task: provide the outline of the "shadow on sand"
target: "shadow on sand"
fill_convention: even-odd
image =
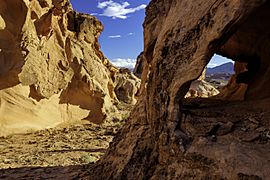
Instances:
[[[90,170],[93,165],[95,164],[90,164],[86,165],[77,165],[61,167],[62,166],[50,167],[26,167],[10,169],[4,169],[0,170],[0,179],[3,180],[10,180],[17,179],[24,180],[49,179],[57,180],[82,179],[91,179],[91,174]]]

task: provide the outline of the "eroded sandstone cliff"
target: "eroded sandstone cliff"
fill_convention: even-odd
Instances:
[[[144,25],[145,39],[145,45],[143,57],[142,85],[139,94],[138,101],[129,119],[122,129],[117,134],[106,153],[99,162],[85,170],[85,167],[56,168],[49,177],[63,179],[79,178],[92,179],[236,179],[269,179],[270,159],[269,151],[270,147],[270,120],[269,77],[270,64],[268,51],[270,46],[268,17],[270,10],[270,2],[265,0],[199,0],[195,1],[185,0],[152,0],[147,8],[147,14]],[[21,54],[17,42],[18,31],[29,32],[19,21],[25,16],[16,16],[18,23],[8,23],[15,18],[12,14],[4,16],[1,12],[0,24],[1,32],[5,34],[0,42],[8,41],[10,51],[6,51],[5,57],[9,57],[10,61],[0,61],[12,71],[0,71],[8,77],[2,83],[5,98],[11,94],[21,92],[19,97],[29,100],[29,93],[35,103],[44,103],[46,99],[53,100],[50,96],[52,92],[41,85],[42,80],[41,75],[31,76],[29,80],[25,74],[35,72],[24,60],[31,53],[27,51]],[[214,53],[220,54],[236,61],[235,74],[226,88],[221,100],[206,99],[185,99],[184,97],[188,91],[192,82],[200,77],[205,67]],[[84,99],[75,98],[89,91],[88,86],[84,82],[93,83],[88,78],[84,76],[87,62],[85,59],[71,60],[71,68],[74,75],[67,76],[72,78],[61,93],[65,100],[69,100],[77,109],[78,103],[85,110]],[[6,2],[1,2],[1,11],[12,12],[5,5],[9,2],[12,8],[17,7],[16,11],[23,12],[27,5],[36,3],[39,8],[57,7],[57,0],[50,6],[50,1],[25,1],[14,0]],[[81,37],[88,42],[85,32],[78,33],[78,24],[68,28],[67,33],[77,38]],[[74,49],[82,57],[87,56],[79,40],[75,38]],[[48,169],[30,169],[36,172],[34,177],[47,177]],[[89,49],[95,51],[94,57],[98,56],[101,63],[106,64],[95,45]],[[66,11],[63,3],[60,8],[51,8],[53,13],[52,17],[58,17],[59,9]],[[94,94],[96,98],[105,83],[95,86]],[[12,95],[7,101],[1,101],[1,108],[10,102],[10,106],[14,103]],[[122,98],[126,92],[117,87],[118,96]],[[45,29],[34,33],[45,35],[50,31]],[[82,92],[76,89],[78,84],[85,87]],[[30,88],[28,84],[37,79],[37,83]],[[38,20],[33,26],[43,27]],[[31,18],[39,17],[39,14],[31,13]],[[24,171],[20,177],[29,176]],[[97,75],[90,70],[86,74]],[[59,78],[56,73],[50,79]],[[85,17],[76,14],[70,17]],[[65,70],[66,64],[62,63],[61,67]],[[90,115],[88,110],[84,116]],[[83,22],[80,27],[86,27]],[[69,168],[73,171],[66,173]],[[15,168],[12,173],[19,171]],[[17,38],[3,38],[8,36]],[[41,74],[48,71],[41,70]],[[241,101],[227,101],[232,99]],[[8,84],[19,85],[14,87]],[[55,92],[60,93],[56,87]],[[55,100],[59,102],[58,95]],[[24,17],[30,17],[29,13]],[[89,17],[95,22],[95,18]],[[4,31],[8,28],[10,32]],[[71,115],[72,110],[68,109]]]
[[[112,66],[99,49],[99,45],[97,39],[103,28],[102,24],[93,16],[78,13],[72,10],[71,5],[68,0],[10,0],[0,2],[0,136],[12,133],[16,133],[52,127],[64,122],[71,122],[83,120],[88,120],[95,123],[102,123],[105,118],[121,118],[116,105],[123,100],[127,103],[136,103],[134,95],[139,87],[140,80],[130,74],[120,72],[120,70]],[[126,86],[132,90],[129,94],[121,93],[121,99],[117,97],[121,88],[125,91]]]

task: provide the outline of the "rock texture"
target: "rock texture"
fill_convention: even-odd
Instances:
[[[141,78],[142,73],[144,65],[145,60],[144,62],[144,55],[142,51],[139,56],[137,58],[136,64],[134,69],[133,72],[137,77]]]
[[[213,97],[219,94],[219,91],[212,85],[208,82],[205,81],[206,75],[206,70],[208,69],[204,69],[204,70],[199,78],[191,83],[189,90],[185,96],[185,98],[197,98],[195,97],[206,98]]]
[[[122,68],[118,71],[121,73],[117,73],[115,77],[115,79],[117,83],[115,88],[114,91],[115,92],[118,99],[119,100],[126,103],[134,105],[137,101],[137,96],[136,98],[137,93],[139,90],[140,86],[140,82],[136,76],[131,73],[129,69]]]
[[[99,49],[99,45],[97,39],[103,28],[102,24],[93,16],[77,13],[73,11],[69,1],[65,0],[11,0],[11,1],[0,1],[0,136],[12,133],[16,133],[52,127],[64,122],[70,122],[84,120],[88,120],[95,123],[102,123],[105,118],[116,116],[118,111],[115,105],[119,102],[116,91],[127,88],[132,89],[130,93],[122,93],[120,101],[125,98],[127,103],[135,103],[134,95],[138,87],[139,80],[128,74],[122,74],[119,69],[112,66]]]
[[[243,83],[237,83],[237,78],[239,75],[240,74],[248,70],[246,69],[247,63],[236,62],[234,66],[234,69],[235,73],[230,79],[227,85],[222,88],[220,94],[216,97],[220,99],[235,100],[245,100],[245,94],[247,90],[248,86],[247,84]]]
[[[269,58],[269,24],[267,20],[270,10],[270,2],[265,0],[206,0],[191,1],[187,0],[152,0],[147,8],[146,18],[144,24],[145,44],[144,53],[145,63],[142,74],[142,82],[140,95],[137,104],[128,121],[114,139],[105,155],[91,170],[92,174],[91,179],[266,179],[270,177],[270,164],[269,153],[270,143],[267,133],[270,129],[269,118],[269,78],[270,63]],[[189,89],[191,82],[197,79],[201,74],[215,52],[236,61],[250,63],[243,75],[238,74],[234,83],[248,85],[243,90],[244,96],[243,100],[251,101],[234,102],[211,100],[203,100],[185,101],[184,97]]]
[[[213,86],[209,83],[203,80],[196,80],[192,82],[190,88],[188,92],[185,96],[186,98],[190,97],[193,98],[197,97],[206,98],[215,96],[219,94],[219,91]]]

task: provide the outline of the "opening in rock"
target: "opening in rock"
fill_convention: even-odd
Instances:
[[[227,85],[231,77],[234,73],[234,61],[232,60],[217,54],[214,54],[207,66],[200,77],[197,80],[193,81],[187,94],[186,97],[192,97],[190,98],[200,97],[205,98],[212,97],[217,95],[222,91],[223,87]]]
[[[270,85],[269,87],[270,79],[269,60],[270,58],[268,48],[270,45],[270,31],[269,33],[270,26],[267,22],[267,18],[270,14],[269,10],[270,4],[268,3],[251,14],[237,29],[233,30],[232,35],[226,34],[219,40],[225,42],[219,47],[216,46],[215,54],[209,63],[206,69],[198,80],[194,80],[186,97],[208,97],[215,96],[223,100],[256,100],[268,98],[270,97]],[[226,64],[213,68],[213,66],[217,65],[217,59],[221,60],[220,64],[227,62]],[[201,83],[202,80],[214,87],[212,88],[205,88],[206,85]],[[218,94],[215,90],[221,91]],[[226,61],[223,57],[227,57]],[[235,64],[231,64],[233,60]]]
[[[234,162],[241,162],[245,159],[246,163],[241,167],[241,165],[234,166],[234,172],[241,171],[241,168],[249,168],[248,174],[256,174],[259,178],[263,179],[266,173],[261,170],[259,175],[254,169],[258,168],[257,164],[261,163],[260,170],[265,168],[262,166],[269,165],[268,161],[263,162],[265,158],[265,153],[258,153],[269,146],[269,140],[265,141],[268,136],[265,129],[269,129],[270,101],[270,56],[269,52],[270,40],[270,24],[266,22],[270,14],[270,3],[268,2],[257,10],[253,12],[242,22],[229,33],[225,33],[214,43],[214,51],[208,50],[206,54],[216,53],[225,57],[232,59],[234,62],[234,73],[229,80],[227,85],[223,87],[219,94],[214,98],[203,99],[201,98],[187,98],[183,100],[180,109],[183,116],[180,128],[193,139],[191,147],[192,151],[197,148],[204,156],[214,158],[214,154],[225,147],[229,147],[236,142],[238,147],[245,147],[239,151],[241,158],[237,157]],[[219,148],[213,148],[212,142],[216,142],[223,145]],[[205,137],[205,143],[202,144],[201,137]],[[249,157],[258,157],[249,161]],[[257,146],[263,141],[264,146]],[[224,160],[223,153],[219,158]],[[231,165],[224,165],[225,169]],[[224,151],[226,155],[231,154]],[[256,152],[251,150],[256,148]],[[248,146],[244,146],[249,142]]]
[[[234,61],[232,60],[219,55],[215,54],[210,61],[207,66],[205,74],[205,81],[209,83],[219,90],[227,84],[230,78],[234,73]]]

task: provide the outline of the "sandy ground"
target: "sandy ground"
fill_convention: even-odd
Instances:
[[[44,130],[33,133],[9,136],[0,138],[0,169],[26,167],[37,167],[60,166],[81,165],[96,162],[103,154],[107,148],[118,128],[117,126],[107,126],[105,127],[92,124],[86,124],[84,125],[75,125],[70,127],[66,127]]]
[[[80,125],[75,125],[68,127],[64,127],[44,130],[27,134],[18,134],[0,138],[0,180],[7,180],[18,179],[22,180],[47,179],[89,179],[90,173],[89,169],[105,152],[117,131],[120,127],[120,125],[110,126],[100,126],[92,124],[82,124]]]
[[[116,123],[113,125],[100,126],[88,123],[84,124],[45,130],[27,134],[15,135],[0,138],[0,180],[21,179],[63,179],[67,180],[72,179],[91,179],[94,166],[94,164],[105,152],[113,138],[123,123]],[[195,100],[188,100],[183,103],[182,112],[185,116],[185,120],[183,126],[198,137],[208,140],[222,150],[231,141],[235,141],[236,143],[255,150],[251,155],[269,163],[264,164],[269,167],[270,158],[269,160],[270,134],[270,108],[269,110],[270,99],[264,101],[248,102],[224,102],[216,100],[200,99]],[[187,156],[183,163],[189,167],[190,165],[198,166],[197,157],[193,157],[191,152],[191,156]],[[214,155],[214,149],[210,146],[204,151]],[[243,149],[244,153],[249,153],[248,149]],[[234,157],[227,153],[228,158]],[[241,155],[241,152],[232,152],[237,154]],[[265,152],[259,154],[256,152]]]
[[[125,104],[118,104],[119,113],[123,115],[124,120],[114,119],[110,120],[109,117],[102,125],[98,125],[85,121],[75,122],[78,124],[63,124],[56,128],[32,132],[25,134],[15,134],[4,137],[0,137],[0,180],[7,179],[7,180],[16,179],[80,179],[85,179],[82,177],[89,177],[89,169],[105,152],[113,138],[128,117],[133,106]]]

